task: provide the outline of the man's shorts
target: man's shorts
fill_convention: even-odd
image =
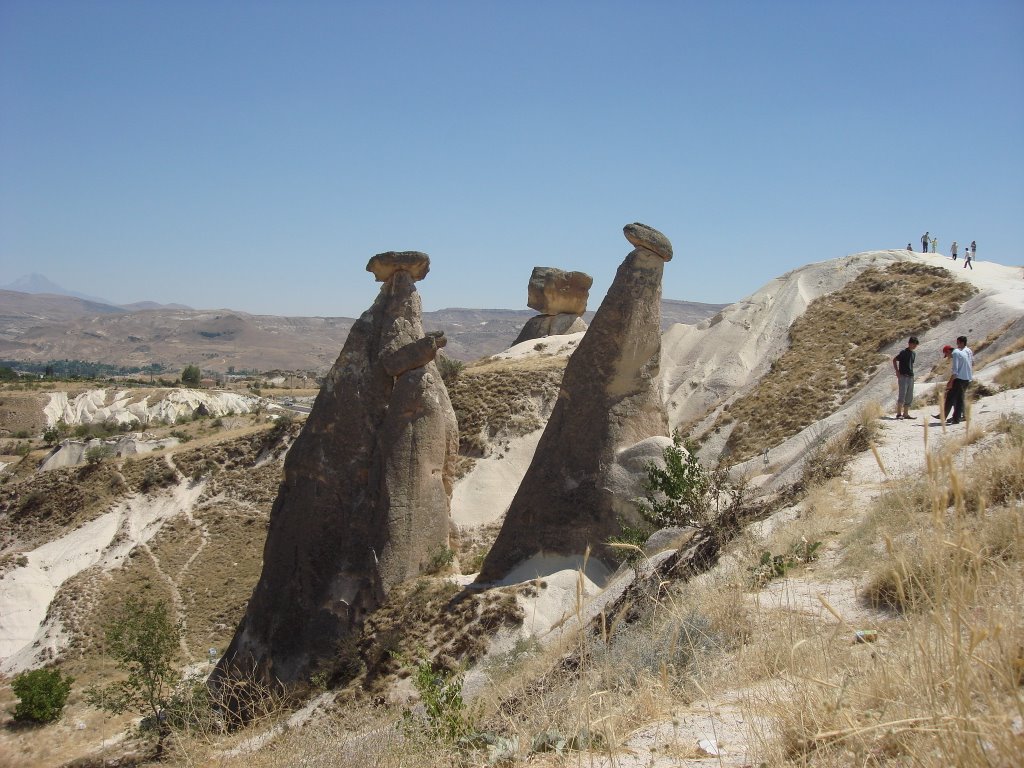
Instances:
[[[898,375],[898,393],[897,404],[901,404],[909,407],[912,403],[914,395],[914,376]]]

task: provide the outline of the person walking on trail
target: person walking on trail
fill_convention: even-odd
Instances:
[[[926,233],[921,236],[921,242],[922,246],[921,251],[923,253],[927,253],[930,240],[930,233],[926,231]]]
[[[936,237],[932,237],[930,243],[931,241],[931,253],[938,253],[938,241]]]
[[[898,381],[898,393],[896,407],[896,420],[913,418],[909,412],[909,408],[913,400],[914,390],[914,365],[916,358],[916,352],[919,342],[918,337],[910,336],[907,347],[893,358],[893,365]]]
[[[973,353],[967,345],[967,336],[958,336],[955,350],[947,345],[943,350],[944,356],[952,357],[952,371],[946,386],[945,405],[942,415],[934,418],[945,420],[950,424],[959,424],[965,417],[965,398],[967,388],[973,378]],[[952,419],[948,417],[952,408]]]
[[[951,248],[951,256],[952,260],[956,261],[958,253],[958,245],[956,241],[953,241]]]
[[[972,265],[973,258],[973,254],[969,249],[965,249],[965,257],[964,268],[970,267],[973,272],[973,263]]]

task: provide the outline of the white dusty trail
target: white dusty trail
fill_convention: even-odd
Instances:
[[[118,567],[136,546],[145,545],[160,529],[165,521],[192,508],[202,493],[205,483],[186,483],[155,496],[137,495],[124,500],[105,514],[58,539],[49,542],[26,554],[28,565],[8,571],[0,582],[0,605],[4,606],[0,618],[0,674],[11,674],[35,666],[39,659],[56,654],[62,647],[65,639],[58,621],[46,617],[51,601],[66,581],[88,568],[96,566],[108,570]]]

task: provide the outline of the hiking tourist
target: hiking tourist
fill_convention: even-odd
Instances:
[[[972,241],[970,245],[970,248],[972,260],[976,259],[976,241]]]
[[[957,241],[953,241],[951,248],[951,254],[952,260],[956,261],[958,253],[957,252],[958,246]]]
[[[958,336],[955,350],[948,346],[943,348],[944,356],[952,356],[952,369],[950,378],[946,386],[945,407],[942,415],[934,418],[945,418],[949,416],[950,409],[952,409],[952,418],[946,423],[953,424],[959,424],[965,417],[965,397],[967,388],[973,377],[973,354],[967,345],[967,336]]]
[[[898,381],[898,393],[896,407],[896,419],[908,419],[912,417],[908,410],[913,400],[914,388],[914,365],[916,358],[915,351],[919,343],[917,337],[910,336],[907,347],[893,358],[893,365]]]
[[[973,258],[973,254],[969,249],[965,249],[965,257],[964,268],[970,267],[973,271],[973,263],[972,265]]]
[[[932,236],[931,241],[931,253],[937,253],[938,243],[937,237]]]
[[[921,237],[921,253],[928,253],[928,245],[930,241],[930,233],[926,231]]]

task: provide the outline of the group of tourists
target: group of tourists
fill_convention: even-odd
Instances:
[[[921,253],[938,253],[938,239],[926,231],[921,237]],[[969,246],[966,246],[964,250],[964,268],[969,268],[974,269],[972,263],[976,257],[976,241],[972,240]],[[956,261],[958,257],[958,245],[957,241],[953,241],[950,251],[952,260]],[[913,251],[912,245],[908,243],[906,249],[909,251]]]
[[[946,384],[944,397],[940,406],[941,413],[932,417],[949,424],[958,424],[965,419],[965,408],[966,390],[973,377],[973,353],[967,345],[967,336],[957,336],[956,346],[947,345],[942,348],[943,358],[952,358],[951,374]],[[916,336],[910,336],[907,347],[893,358],[893,365],[898,381],[898,392],[895,419],[907,419],[914,418],[909,411],[914,396],[914,368],[919,341]]]

